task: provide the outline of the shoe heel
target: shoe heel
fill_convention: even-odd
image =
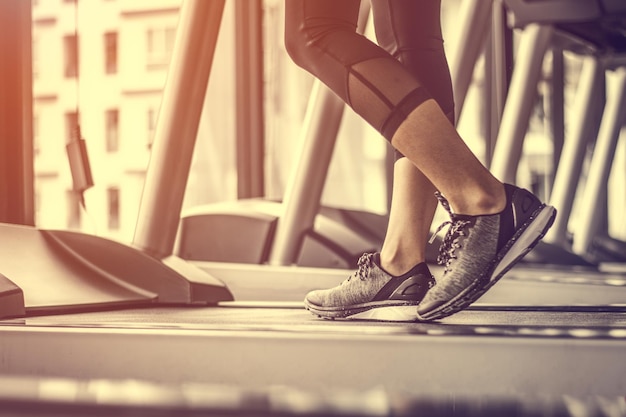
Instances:
[[[556,216],[556,209],[551,206],[542,206],[536,216],[527,226],[523,232],[519,235],[491,274],[490,281],[497,280],[527,254],[540,240],[546,233],[552,225]]]

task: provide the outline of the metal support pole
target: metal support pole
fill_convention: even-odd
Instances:
[[[2,0],[0,4],[0,222],[30,225],[34,225],[34,181],[32,127],[32,105],[31,2],[20,0]]]
[[[153,146],[142,197],[133,245],[156,257],[164,257],[171,254],[174,246],[183,200],[191,163],[202,107],[204,100],[225,2],[224,0],[185,0],[181,9],[176,39],[165,86]]]
[[[524,29],[519,45],[514,68],[500,127],[496,142],[491,170],[496,177],[505,182],[511,183],[515,182],[518,165],[522,154],[523,144],[536,94],[536,88],[541,74],[543,59],[552,37],[553,28],[546,25],[530,24]]]
[[[544,106],[547,110],[547,124],[546,128],[548,136],[551,138],[553,145],[552,166],[547,181],[546,188],[549,196],[553,187],[554,179],[560,161],[560,157],[564,146],[565,125],[564,120],[564,109],[565,105],[564,98],[564,57],[562,48],[554,47],[552,50],[551,81],[546,89],[546,105]]]
[[[485,64],[484,89],[485,111],[484,117],[485,129],[485,154],[484,163],[489,167],[491,162],[504,107],[510,78],[510,67],[512,63],[511,50],[511,34],[507,27],[503,5],[501,0],[494,0],[492,5],[491,22],[491,30],[485,44]]]
[[[512,39],[512,31],[508,28],[506,20],[506,12],[502,0],[494,0],[492,8],[492,34],[491,38],[493,51],[494,79],[495,88],[494,89],[496,120],[494,124],[497,128],[500,124],[505,104],[511,76],[513,58],[512,53],[513,46]]]
[[[601,94],[600,88],[603,84],[600,78],[604,76],[597,58],[593,56],[584,57],[583,64],[574,102],[574,106],[571,112],[571,124],[569,137],[565,140],[559,164],[555,176],[552,192],[550,196],[550,204],[557,208],[558,214],[552,227],[544,238],[544,242],[562,245],[566,243],[568,222],[571,215],[576,192],[580,179],[587,146],[590,138],[595,136],[597,132],[597,126],[594,127],[594,114],[595,108],[601,105],[599,98]]]
[[[263,64],[263,53],[262,0],[236,0],[235,4],[236,50],[236,118],[238,193],[238,198],[248,198],[261,197],[265,195],[264,184],[264,144],[265,140],[263,78],[264,71]]]
[[[492,2],[483,0],[464,0],[461,5],[459,16],[459,27],[456,33],[457,38],[452,42],[456,46],[453,53],[450,57],[450,65],[455,105],[455,116],[457,122],[461,113],[468,90],[472,80],[475,65],[483,49],[490,25],[489,22],[492,10]]]
[[[598,136],[594,150],[584,191],[584,196],[579,219],[574,234],[573,250],[576,254],[585,255],[591,247],[594,238],[598,233],[603,217],[602,211],[606,209],[606,188],[615,153],[620,131],[626,119],[626,68],[621,67],[615,70],[613,74],[607,74],[607,100]],[[610,80],[611,75],[615,78]],[[610,81],[614,81],[611,85]]]
[[[484,51],[483,92],[482,90],[483,108],[481,115],[481,121],[484,127],[482,131],[484,134],[484,158],[483,162],[485,166],[489,167],[493,158],[493,153],[495,146],[495,141],[497,136],[500,119],[500,115],[496,115],[496,83],[495,81],[496,75],[495,55],[493,39],[494,34],[492,30],[488,35]]]
[[[290,178],[283,201],[283,212],[280,218],[269,259],[269,263],[273,265],[290,265],[295,261],[299,252],[303,234],[313,227],[315,218],[319,210],[322,193],[333,152],[345,105],[333,92],[316,80],[313,89],[303,128],[303,145],[300,159],[295,166],[295,172]]]

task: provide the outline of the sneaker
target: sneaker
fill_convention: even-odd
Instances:
[[[418,264],[408,272],[396,277],[389,274],[380,267],[380,255],[376,253],[366,253],[359,258],[357,271],[338,286],[330,289],[311,291],[304,300],[305,308],[319,317],[333,319],[337,318],[369,320],[394,321],[416,321],[416,307],[430,288],[436,283],[425,262]]]
[[[435,234],[448,224],[449,228],[440,248],[438,263],[444,266],[444,272],[436,287],[426,295],[417,310],[418,320],[429,321],[445,317],[464,309],[474,302],[492,286],[534,247],[551,226],[556,215],[556,209],[541,203],[531,192],[505,183],[506,200],[506,208],[498,214],[473,216],[453,214],[447,200],[441,194],[436,193],[437,198],[450,215],[451,220],[442,224]]]

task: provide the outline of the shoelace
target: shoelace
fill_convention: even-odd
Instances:
[[[437,191],[435,195],[444,209],[448,212],[450,219],[440,225],[432,236],[429,242],[432,243],[441,230],[442,230],[447,226],[449,226],[448,230],[439,249],[439,253],[437,259],[438,264],[444,266],[444,274],[448,272],[452,260],[456,259],[455,250],[461,247],[459,240],[462,237],[466,236],[465,227],[471,222],[468,220],[464,220],[456,218],[452,211],[449,203],[442,194]]]
[[[365,280],[369,275],[374,254],[372,253],[364,253],[359,259],[357,263],[357,270],[354,274],[347,278],[346,282],[350,281],[352,277],[356,276],[361,280]]]

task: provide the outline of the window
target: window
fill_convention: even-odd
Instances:
[[[176,30],[174,27],[163,27],[161,28],[149,28],[146,35],[147,45],[147,69],[155,69],[167,67],[173,48],[175,38]]]
[[[42,199],[40,190],[41,186],[39,186],[35,188],[34,193],[34,207],[37,219],[39,218],[41,212],[40,207],[41,209],[41,203]],[[36,219],[35,224],[37,224],[40,222]]]
[[[67,208],[68,206],[67,215],[67,227],[70,229],[80,229],[81,225],[81,198],[80,194],[72,190],[67,190],[66,192]]]
[[[77,139],[78,131],[78,116],[76,112],[67,112],[65,115],[66,137],[66,143],[70,143],[73,139]]]
[[[38,155],[40,152],[40,143],[39,132],[40,118],[38,114],[33,114],[32,127],[33,147],[33,151],[34,155]]]
[[[106,111],[106,130],[105,134],[106,138],[106,152],[117,152],[119,148],[119,113],[117,109],[111,109]]]
[[[105,61],[105,72],[108,74],[113,74],[117,73],[118,57],[118,34],[115,32],[108,32],[104,34]]]
[[[109,230],[118,230],[120,226],[120,190],[116,187],[111,187],[107,189],[108,218],[108,226]]]
[[[157,113],[154,108],[149,108],[147,114],[147,149],[151,149],[154,138],[155,130],[156,129]]]
[[[78,77],[78,37],[75,35],[68,35],[64,37],[64,54],[65,62],[64,71],[65,77],[70,78]]]
[[[37,79],[39,76],[39,41],[37,37],[33,36],[32,41],[31,51],[32,63],[32,75],[33,79]]]

